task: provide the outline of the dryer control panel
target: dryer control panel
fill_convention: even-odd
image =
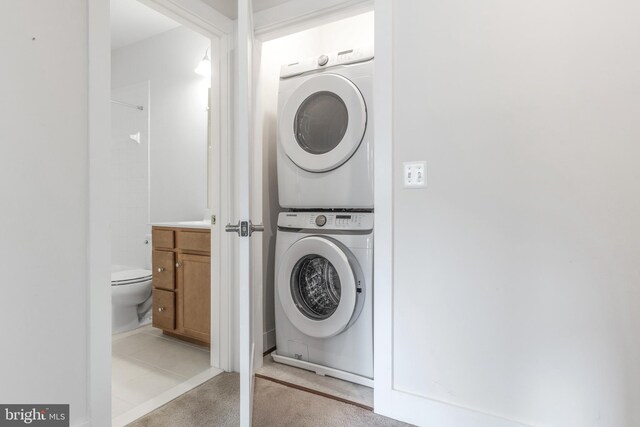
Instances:
[[[342,51],[323,54],[281,66],[280,78],[282,79],[297,76],[310,71],[314,71],[328,68],[340,65],[344,65],[363,62],[373,59],[374,55],[373,46],[355,48]]]
[[[367,231],[373,229],[374,214],[366,212],[283,212],[279,214],[278,223],[278,227],[297,229],[310,229],[339,231]]]

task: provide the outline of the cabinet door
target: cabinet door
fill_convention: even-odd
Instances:
[[[178,273],[179,281],[178,285],[181,298],[182,327],[185,334],[202,341],[210,343],[210,289],[211,265],[209,256],[181,254],[178,257],[179,268]]]
[[[173,252],[154,250],[152,254],[153,274],[152,279],[153,287],[162,289],[171,290],[175,290],[175,255]]]

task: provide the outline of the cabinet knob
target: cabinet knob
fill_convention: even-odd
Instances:
[[[166,310],[166,307],[159,307],[158,310],[158,312],[162,312]]]
[[[182,266],[183,265],[179,262],[176,262],[175,266],[178,268]]]
[[[165,269],[164,267],[159,267],[158,269],[157,267],[157,272],[160,273],[166,270]]]

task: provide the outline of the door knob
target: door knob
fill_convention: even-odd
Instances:
[[[160,273],[166,270],[164,269],[166,268],[160,267],[158,269],[157,267],[157,272]]]
[[[230,223],[225,226],[225,231],[227,232],[238,233],[236,234],[240,235],[240,222],[237,223],[239,224],[230,224]]]
[[[166,310],[166,307],[159,307],[158,310],[158,312],[162,312]]]
[[[261,225],[255,225],[250,221],[239,221],[236,225],[232,224],[228,224],[224,227],[226,232],[233,232],[237,233],[240,237],[244,237],[251,236],[255,232],[264,232],[264,225],[260,224]]]
[[[254,225],[250,220],[249,223],[250,226],[249,229],[249,235],[253,234],[253,232],[264,232],[264,228],[265,229],[263,224]]]
[[[176,262],[175,266],[178,268],[182,266],[183,265],[179,262]]]

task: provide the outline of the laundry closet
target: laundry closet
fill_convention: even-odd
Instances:
[[[257,369],[256,376],[349,401],[363,407],[373,407],[373,151],[374,145],[373,118],[374,11],[363,11],[343,18],[276,37],[266,34],[256,35],[261,42],[256,65],[254,143],[262,148],[263,251],[262,328],[263,366]]]

